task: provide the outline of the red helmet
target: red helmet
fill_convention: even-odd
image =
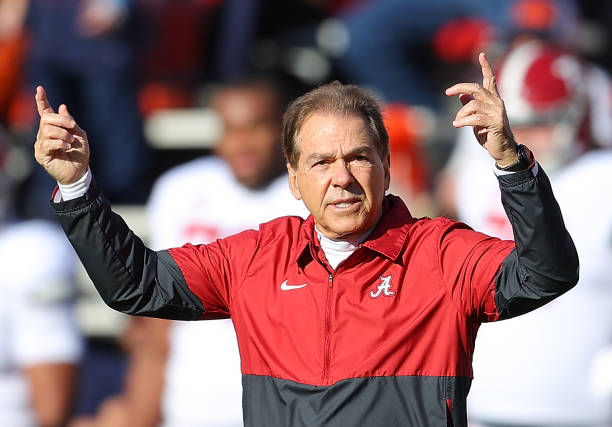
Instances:
[[[578,125],[586,118],[588,99],[585,81],[585,71],[582,62],[573,54],[536,40],[532,40],[521,44],[510,50],[501,63],[497,77],[499,91],[505,102],[508,115],[512,126],[528,126],[548,123],[567,122]]]
[[[552,128],[551,142],[546,150],[538,153],[538,147],[534,145],[536,155],[548,170],[561,165],[580,152],[590,143],[588,120],[589,100],[585,65],[574,55],[564,50],[537,40],[531,40],[522,43],[511,49],[503,59],[497,74],[498,88],[504,101],[511,126],[517,131],[522,128],[534,128],[538,126],[548,126]],[[529,146],[531,141],[520,141]]]

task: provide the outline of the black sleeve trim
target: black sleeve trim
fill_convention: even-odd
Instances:
[[[196,320],[202,317],[204,309],[200,300],[188,287],[180,269],[168,251],[155,251],[148,249],[138,237],[132,232],[121,218],[111,210],[110,205],[97,188],[93,179],[89,190],[84,196],[66,202],[52,203],[60,223],[102,298],[113,309],[129,314],[181,320]]]
[[[523,314],[543,305],[572,288],[578,282],[578,256],[572,240],[565,227],[560,209],[554,197],[550,182],[542,168],[538,165],[539,170],[536,176],[529,170],[498,177],[502,196],[502,203],[512,226],[516,247],[503,262],[495,283],[495,300],[500,319],[508,318]]]

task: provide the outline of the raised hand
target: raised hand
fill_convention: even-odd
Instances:
[[[459,95],[463,106],[458,112],[453,122],[453,126],[457,128],[467,126],[472,126],[477,140],[489,153],[495,160],[500,167],[505,167],[517,162],[517,145],[512,134],[505,109],[504,103],[498,92],[495,77],[491,67],[484,53],[479,53],[479,61],[482,69],[483,81],[482,85],[475,83],[460,83],[446,89],[446,95],[451,96]]]
[[[35,160],[60,184],[72,184],[86,174],[89,163],[89,146],[86,133],[79,127],[63,103],[56,114],[48,101],[43,86],[38,86],[35,98],[40,119],[40,123],[35,146]]]

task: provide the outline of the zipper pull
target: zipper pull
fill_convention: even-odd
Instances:
[[[332,287],[333,285],[333,277],[331,273],[329,275],[329,287]]]

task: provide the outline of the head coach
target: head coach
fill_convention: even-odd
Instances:
[[[400,198],[386,194],[390,175],[388,138],[377,102],[359,87],[335,83],[324,85],[295,100],[284,115],[283,139],[291,191],[311,212],[310,218],[284,217],[207,245],[190,245],[156,252],[147,248],[112,210],[91,176],[87,138],[63,104],[55,113],[40,86],[35,94],[41,118],[34,157],[59,183],[51,201],[59,220],[105,302],[114,309],[131,314],[186,320],[232,318],[237,333],[243,378],[244,423],[248,426],[467,426],[466,399],[472,376],[471,362],[477,330],[482,322],[501,320],[529,312],[569,290],[578,281],[578,258],[545,173],[527,148],[514,141],[490,65],[483,53],[479,56],[484,83],[460,83],[446,90],[448,96],[459,96],[463,104],[452,126],[473,126],[477,141],[492,155],[505,209],[512,225],[515,241],[504,241],[474,231],[466,225],[443,218],[413,218]],[[498,366],[503,370],[521,369],[516,366]],[[209,342],[210,351],[215,352],[215,342]]]

